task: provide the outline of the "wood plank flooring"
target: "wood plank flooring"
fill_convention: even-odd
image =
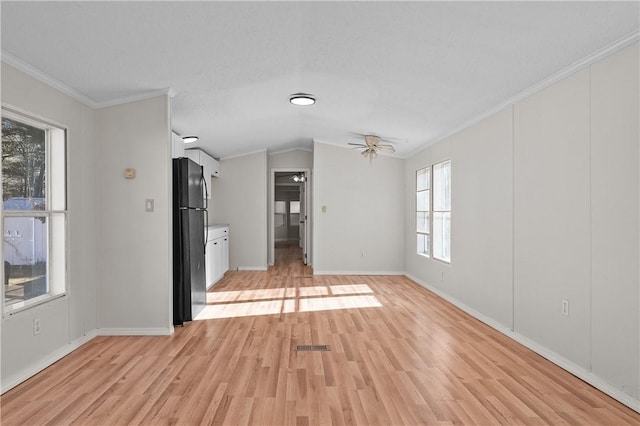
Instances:
[[[302,265],[298,248],[286,244],[276,250],[277,264],[267,272],[229,272],[212,290],[202,320],[192,322],[168,337],[98,337],[1,397],[2,425],[78,424],[89,425],[197,425],[202,424],[223,425],[242,424],[265,425],[415,425],[422,424],[611,425],[640,424],[640,415],[518,344],[462,312],[405,277],[375,276],[312,276],[310,268]],[[330,345],[330,352],[295,352],[294,345]]]

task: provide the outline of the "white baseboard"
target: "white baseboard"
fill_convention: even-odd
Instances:
[[[609,384],[604,380],[590,371],[582,367],[528,338],[514,331],[502,324],[473,309],[456,299],[412,275],[406,274],[408,278],[444,299],[458,308],[536,353],[608,395],[635,411],[640,413],[640,400]]]
[[[322,271],[314,270],[313,273],[315,275],[354,275],[377,276],[390,275],[394,276],[405,275],[405,272],[395,271]]]
[[[101,328],[97,329],[97,335],[100,336],[167,336],[173,334],[174,330],[173,326],[166,328]]]
[[[97,336],[96,330],[91,330],[90,332],[59,349],[51,353],[44,358],[28,367],[11,375],[0,384],[0,393],[4,393],[45,369],[88,342]]]

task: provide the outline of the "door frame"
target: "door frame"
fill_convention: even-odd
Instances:
[[[307,257],[307,265],[312,266],[312,257],[311,253],[312,241],[311,242],[312,213],[311,198],[310,193],[312,188],[311,183],[312,176],[310,168],[291,167],[285,168],[270,168],[270,179],[269,186],[270,188],[268,212],[268,216],[270,243],[268,249],[268,261],[269,265],[274,265],[275,261],[275,227],[274,218],[275,190],[275,174],[285,172],[294,173],[301,172],[305,174],[306,181],[305,196],[305,208],[306,212],[305,229],[305,234]],[[303,249],[303,257],[304,255],[304,247]]]

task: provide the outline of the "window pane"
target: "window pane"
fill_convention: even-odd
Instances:
[[[419,191],[425,190],[430,188],[430,168],[424,168],[416,172],[416,190]]]
[[[430,191],[426,190],[424,191],[417,192],[417,200],[416,202],[417,206],[416,210],[419,211],[430,211],[429,204]]]
[[[434,194],[433,207],[434,211],[451,211],[451,161],[440,163],[433,166],[434,170]]]
[[[275,201],[275,206],[274,210],[276,214],[286,214],[286,202],[284,201]]]
[[[66,162],[65,131],[61,129],[48,129],[50,142],[49,147],[50,153],[49,157],[50,163],[48,166],[48,174],[47,178],[49,187],[54,189],[49,195],[49,210],[57,210],[59,211],[66,210]]]
[[[290,213],[300,213],[300,201],[290,201]]]
[[[295,214],[290,214],[290,219],[289,226],[298,226],[299,224],[300,219],[299,218],[300,215],[297,213],[293,213]]]
[[[434,212],[433,221],[433,257],[445,261],[450,262],[450,229],[451,213],[440,213]]]
[[[422,254],[428,256],[430,255],[429,250],[430,245],[429,242],[430,236],[425,234],[417,234],[417,252],[418,254]]]
[[[3,206],[5,210],[45,210],[46,206],[45,196],[46,192],[45,165],[45,142],[46,134],[45,130],[34,127],[6,118],[2,118],[2,168]]]
[[[416,231],[418,232],[425,233],[429,233],[429,212],[417,212],[416,223]]]
[[[285,226],[285,216],[284,214],[276,213],[274,216],[274,226],[278,227],[282,227]]]
[[[46,217],[5,217],[4,222],[4,240],[5,304],[10,305],[48,293],[47,261],[48,257],[48,233]]]

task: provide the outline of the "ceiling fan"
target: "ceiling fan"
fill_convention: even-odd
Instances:
[[[374,135],[363,135],[365,144],[359,143],[347,143],[354,146],[353,149],[364,148],[361,153],[364,157],[369,159],[370,162],[377,156],[378,152],[382,152],[391,153],[395,152],[395,148],[390,144],[384,144],[380,143],[382,139],[378,136]]]

